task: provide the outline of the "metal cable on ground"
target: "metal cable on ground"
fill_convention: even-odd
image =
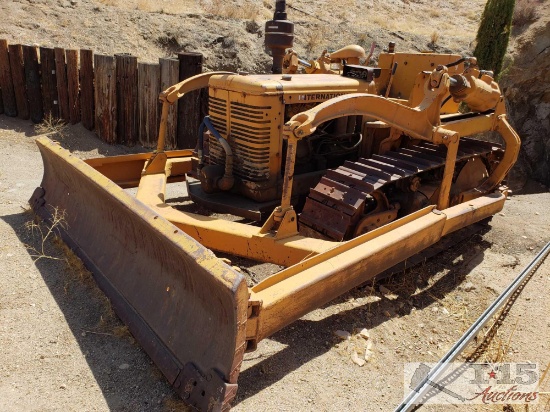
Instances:
[[[445,372],[449,363],[456,359],[469,343],[481,330],[484,326],[500,308],[505,307],[499,318],[506,315],[510,309],[509,301],[515,301],[517,297],[531,276],[538,268],[550,252],[550,241],[542,249],[514,280],[469,328],[464,334],[441,359],[422,381],[402,402],[395,410],[394,412],[411,411],[422,404],[422,400],[431,387],[429,382],[438,382],[440,378]]]

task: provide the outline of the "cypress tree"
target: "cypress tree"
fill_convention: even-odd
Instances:
[[[493,70],[496,78],[502,67],[503,59],[506,53],[511,29],[512,18],[515,5],[515,0],[488,0],[485,6],[476,38],[477,44],[473,55],[478,59],[478,64],[481,69],[489,70]]]

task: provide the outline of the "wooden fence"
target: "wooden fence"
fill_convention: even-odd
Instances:
[[[100,139],[112,144],[118,143],[131,146],[138,143],[146,147],[155,147],[160,119],[160,103],[157,97],[162,90],[202,71],[202,55],[197,53],[179,53],[176,58],[160,58],[158,63],[138,62],[138,58],[129,54],[104,55],[85,49],[80,50],[42,47],[28,45],[10,44],[5,40],[0,39],[0,114],[23,119],[30,119],[35,123],[40,123],[45,118],[59,118],[71,124],[81,123],[87,130],[94,130]],[[166,148],[193,148],[196,144],[198,127],[205,113],[207,95],[205,91],[197,91],[186,95],[170,108],[166,140]]]

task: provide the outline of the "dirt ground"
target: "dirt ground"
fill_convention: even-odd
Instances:
[[[510,282],[550,238],[549,193],[547,188],[531,181],[523,192],[514,194],[487,229],[410,271],[383,282],[384,288],[365,286],[356,289],[315,311],[260,343],[257,351],[246,355],[239,381],[239,391],[234,404],[234,411],[326,411],[347,410],[358,411],[393,410],[403,397],[403,367],[406,362],[436,362]],[[27,202],[42,176],[42,163],[33,139],[36,133],[31,123],[0,116],[0,152],[4,160],[0,165],[0,377],[0,411],[169,411],[186,409],[157,369],[112,312],[106,299],[89,276],[72,262],[67,266],[62,250],[48,238],[43,244],[41,235],[28,227],[33,218]],[[490,359],[504,346],[504,360],[538,362],[542,371],[550,362],[550,328],[548,295],[550,291],[550,260],[547,260],[528,284],[507,317],[484,357]],[[78,125],[67,128],[61,144],[83,158],[126,153],[129,148],[104,145],[91,133]],[[364,342],[355,335],[347,342],[334,335],[337,330],[352,333],[366,327],[370,335],[372,357],[362,368],[351,360],[352,351],[363,348]],[[549,384],[546,380],[541,404],[529,411],[547,411]],[[426,407],[421,410],[448,410],[448,407]],[[476,410],[502,410],[502,407],[488,407]]]

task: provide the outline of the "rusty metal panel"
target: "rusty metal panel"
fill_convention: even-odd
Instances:
[[[31,200],[32,208],[47,220],[55,207],[66,212],[67,227],[64,238],[93,273],[99,285],[110,299],[116,312],[177,391],[184,397],[192,394],[180,383],[189,378],[189,369],[203,377],[216,376],[204,395],[212,405],[221,408],[231,400],[245,348],[245,327],[248,298],[248,291],[244,277],[220,260],[210,251],[140,202],[90,166],[46,138],[38,138],[37,142],[44,160],[44,175],[41,187],[36,190]]]

